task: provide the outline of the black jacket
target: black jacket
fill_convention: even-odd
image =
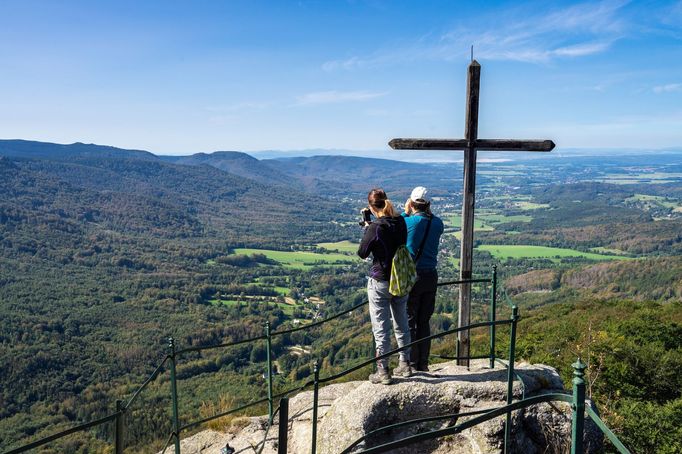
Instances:
[[[358,255],[365,260],[371,253],[373,256],[373,262],[370,272],[370,277],[383,281],[388,281],[390,277],[392,260],[398,247],[405,244],[407,239],[407,229],[405,221],[403,217],[399,216],[394,218],[388,217],[383,217],[379,218],[370,224],[366,229],[358,250]]]

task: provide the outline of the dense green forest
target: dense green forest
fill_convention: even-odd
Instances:
[[[210,345],[262,335],[266,319],[277,329],[306,324],[363,302],[366,264],[354,257],[352,242],[362,235],[356,219],[368,187],[385,186],[396,201],[405,200],[411,188],[427,180],[435,192],[434,210],[447,221],[438,264],[442,280],[457,277],[459,192],[458,166],[415,164],[357,158],[321,157],[258,161],[242,153],[227,152],[179,157],[158,157],[145,152],[81,144],[67,146],[19,141],[0,141],[0,451],[110,413],[116,399],[127,399],[166,355],[166,338],[173,335],[179,347]],[[631,157],[521,162],[480,165],[476,244],[518,246],[513,257],[500,257],[476,248],[476,273],[485,276],[496,263],[507,293],[521,308],[520,357],[557,367],[568,383],[571,362],[580,354],[590,363],[590,392],[609,424],[635,452],[679,452],[682,406],[680,393],[682,298],[682,173],[676,156],[648,160],[645,173]],[[184,356],[178,368],[183,422],[252,400],[265,391],[263,342]],[[278,370],[276,390],[294,388],[310,375],[312,360],[319,359],[326,374],[371,356],[367,312],[359,309],[323,328],[276,337],[273,345]],[[146,390],[129,415],[129,452],[152,452],[170,433],[168,376],[166,371]],[[51,444],[53,452],[94,452],[107,449],[112,428],[104,427]],[[457,321],[457,289],[442,287],[432,324],[435,331],[450,329]],[[475,288],[474,317],[485,317],[488,287]],[[530,255],[530,246],[547,246],[545,255]],[[435,351],[451,352],[451,339],[438,344]],[[482,333],[474,339],[484,349],[487,342]],[[654,421],[665,421],[671,430],[662,430]],[[605,261],[596,261],[588,254],[603,254]],[[500,333],[501,355],[504,351],[504,332]]]

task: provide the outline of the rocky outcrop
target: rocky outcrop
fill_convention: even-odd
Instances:
[[[456,425],[472,417],[464,414],[502,406],[506,403],[507,371],[501,367],[491,370],[484,361],[474,361],[470,369],[449,362],[432,366],[430,373],[418,373],[409,378],[398,379],[391,385],[373,385],[366,381],[335,384],[320,389],[318,413],[317,453],[330,454],[342,452],[360,438],[366,437],[352,449],[359,450],[427,431]],[[512,445],[515,452],[530,453],[564,453],[570,445],[571,411],[569,404],[556,402],[549,404],[539,404],[513,413]],[[277,426],[272,427],[266,438],[267,417],[254,417],[247,420],[244,427],[226,434],[208,430],[181,441],[183,453],[218,453],[228,444],[238,453],[257,453],[266,439],[262,452],[269,454],[277,452]],[[504,415],[454,435],[412,445],[392,451],[396,453],[501,453],[504,437]],[[307,391],[290,398],[290,408],[288,453],[309,453],[311,449],[312,391]],[[539,394],[565,391],[560,378],[553,368],[541,365],[518,364],[515,369],[522,382],[516,379],[513,389],[514,400]],[[595,452],[601,445],[601,433],[591,422],[586,421],[585,439],[588,447],[587,452]],[[400,426],[389,430],[375,431],[385,426],[411,420],[439,415],[448,416],[444,419]]]

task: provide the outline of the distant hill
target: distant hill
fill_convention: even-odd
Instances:
[[[252,179],[264,184],[271,184],[292,186],[302,189],[303,185],[291,176],[276,168],[245,153],[236,151],[218,151],[211,153],[199,153],[188,156],[160,156],[162,160],[178,164],[195,166],[206,165],[211,166],[229,173]]]
[[[242,153],[224,155],[228,161],[241,163],[241,169],[251,168],[251,173],[245,170],[233,172],[251,175],[253,179],[227,172],[210,165],[201,166],[167,162],[148,152],[82,144],[67,145],[22,141],[0,141],[0,193],[4,195],[0,201],[0,213],[21,213],[21,219],[41,219],[57,215],[61,220],[124,232],[142,232],[173,237],[199,234],[211,236],[220,233],[225,238],[238,238],[243,242],[253,241],[262,242],[272,238],[297,238],[315,234],[329,222],[331,202],[311,199],[290,184],[286,192],[262,181],[278,179],[279,174],[266,165]],[[301,218],[300,212],[310,213]]]
[[[267,160],[263,161],[301,179],[308,190],[366,193],[370,189],[374,187],[381,187],[390,192],[401,192],[405,197],[414,186],[422,185],[430,187],[434,194],[444,193],[455,185],[455,180],[459,175],[458,171],[453,172],[453,164],[444,165],[421,164],[381,159],[347,156],[324,156],[286,158]]]
[[[70,144],[60,144],[22,140],[0,140],[0,156],[20,158],[45,159],[59,160],[88,157],[107,158],[130,158],[148,160],[158,160],[159,158],[150,152],[139,150],[131,150],[102,145],[78,143]]]
[[[67,145],[23,140],[0,140],[0,155],[10,158],[76,162],[88,166],[106,159],[113,160],[131,159],[193,167],[208,166],[232,175],[270,186],[285,186],[289,189],[314,193],[319,196],[347,195],[351,193],[361,196],[373,187],[384,187],[394,197],[402,198],[416,185],[427,185],[436,196],[461,185],[455,182],[459,175],[458,169],[453,172],[453,164],[425,164],[352,156],[326,155],[306,157],[288,157],[276,159],[257,159],[249,154],[237,151],[218,151],[211,153],[200,153],[184,156],[158,156],[146,151],[124,149],[101,145],[77,143]],[[206,171],[206,175],[212,175],[211,171]]]

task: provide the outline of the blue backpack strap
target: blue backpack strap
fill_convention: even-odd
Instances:
[[[422,254],[425,243],[429,233],[433,217],[434,216],[429,216],[427,225],[425,233],[418,250],[415,256],[415,258],[414,262],[417,263]]]

